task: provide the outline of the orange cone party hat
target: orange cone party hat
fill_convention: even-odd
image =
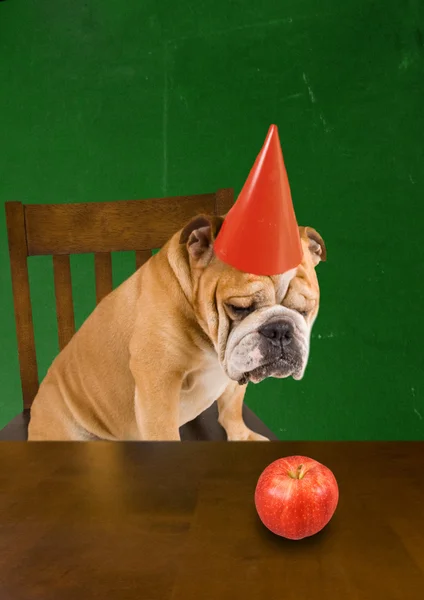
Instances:
[[[277,126],[271,125],[267,137],[244,186],[236,202],[227,215],[214,244],[214,250],[217,257],[222,261],[241,271],[258,275],[275,275],[284,273],[300,264],[303,253],[280,143]]]

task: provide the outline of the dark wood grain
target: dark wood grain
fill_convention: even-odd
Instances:
[[[424,443],[300,443],[216,443],[200,444],[154,443],[79,443],[0,444],[0,597],[30,600],[93,600],[103,598],[125,600],[247,599],[328,600],[420,600],[424,587],[424,477]],[[319,535],[299,541],[290,541],[274,536],[263,527],[256,514],[253,501],[254,488],[261,471],[276,458],[295,454],[310,456],[332,468],[340,487],[340,502],[332,521]]]
[[[29,407],[38,390],[39,385],[34,332],[27,260],[27,246],[24,210],[23,204],[16,202],[5,203],[8,240],[10,260],[16,329],[22,392],[24,407]]]
[[[95,252],[127,251],[159,248],[192,217],[200,213],[215,214],[216,204],[216,193],[139,201],[126,201],[46,205],[25,205],[28,251],[28,255],[61,254],[69,254]],[[226,209],[226,204],[221,202],[219,210]]]
[[[159,248],[190,219],[199,213],[220,214],[228,212],[233,202],[233,191],[223,189],[216,193],[146,200],[48,205],[25,205],[19,202],[9,202],[5,204],[11,271],[22,390],[24,407],[30,408],[39,386],[27,262],[29,255],[53,255],[59,344],[61,349],[69,342],[75,330],[69,255],[83,253],[95,253],[96,301],[100,302],[112,289],[112,269],[110,253],[116,251],[136,251],[136,265],[138,269],[149,258],[153,249]]]
[[[224,216],[230,209],[234,203],[234,192],[232,188],[222,188],[217,191],[216,195],[215,214],[220,216]]]
[[[153,253],[149,250],[140,250],[135,252],[136,268],[137,269],[138,269],[150,259]]]
[[[71,268],[69,255],[55,255],[53,259],[54,280],[56,303],[56,311],[58,330],[59,349],[62,350],[69,342],[75,332],[75,324],[72,291]]]
[[[100,253],[95,253],[95,271],[96,293],[96,303],[99,304],[103,298],[109,294],[113,290],[112,269],[112,258],[110,252],[104,252]]]

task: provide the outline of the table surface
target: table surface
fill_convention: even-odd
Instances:
[[[418,600],[424,593],[424,442],[393,442],[383,443],[309,442],[232,443],[218,442],[170,443],[48,443],[0,442],[0,598],[7,600],[90,600],[94,599],[145,600],[229,599],[314,600],[330,598],[348,600]],[[331,467],[339,483],[340,503],[330,524],[316,536],[298,541],[284,540],[267,531],[258,519],[253,502],[255,485],[262,470],[276,458],[297,454],[311,457]]]

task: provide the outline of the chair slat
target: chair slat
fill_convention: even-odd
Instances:
[[[75,330],[74,308],[73,304],[71,274],[70,259],[69,255],[57,255],[53,257],[54,280],[56,301],[56,308],[58,331],[59,347],[61,351],[68,343],[74,334]]]
[[[137,249],[145,249],[160,248],[177,231],[196,214],[213,214],[215,210],[216,194],[203,194],[205,195],[178,197],[152,200],[40,205],[25,205],[25,218],[29,256],[38,255],[113,252],[118,251],[133,251]]]
[[[39,384],[32,312],[27,261],[27,245],[26,241],[24,207],[21,202],[6,202],[5,204],[11,272],[15,319],[17,338],[21,383],[24,407],[29,408],[38,390]]]
[[[149,250],[140,250],[135,252],[136,264],[136,269],[138,269],[143,265],[151,258],[152,254],[153,253]]]
[[[99,304],[103,298],[111,292],[113,288],[112,273],[112,261],[110,252],[106,252],[102,253],[95,253],[95,268],[96,290],[96,303]]]

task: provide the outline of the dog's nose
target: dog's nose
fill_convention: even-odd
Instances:
[[[265,325],[259,329],[259,333],[265,337],[277,343],[279,343],[283,346],[287,346],[292,342],[293,334],[293,327],[291,323],[286,321],[276,321]]]

